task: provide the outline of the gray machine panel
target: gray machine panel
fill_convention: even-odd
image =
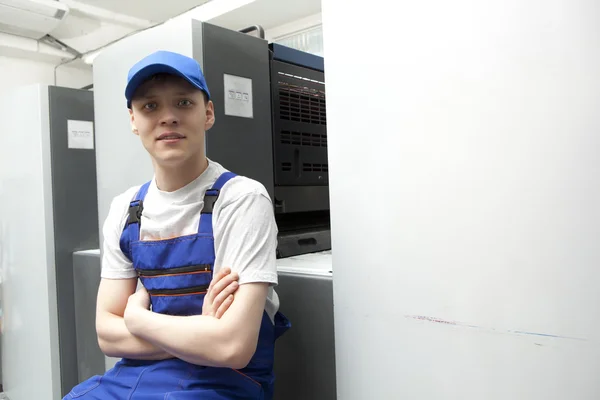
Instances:
[[[206,151],[208,157],[217,161],[233,172],[257,180],[265,186],[270,196],[274,199],[274,182],[269,57],[268,43],[263,39],[198,21],[194,21],[193,30],[193,57],[201,63],[215,108],[215,126],[206,133]]]
[[[67,393],[78,383],[74,299],[74,286],[72,256],[73,252],[81,249],[98,248],[98,219],[95,153],[93,149],[68,148],[68,120],[87,121],[94,121],[93,93],[89,91],[51,86],[49,91],[51,163],[55,254],[61,378],[62,396]]]
[[[101,269],[100,250],[95,251],[81,251],[73,254],[73,275],[76,283],[74,292],[75,298],[75,315],[77,327],[76,335],[78,378],[80,382],[96,375],[102,375],[105,371],[105,356],[102,352],[98,343],[95,324],[96,308],[96,297],[101,278]]]
[[[281,305],[280,311],[289,318],[293,327],[276,341],[275,366],[275,400],[336,400],[336,379],[332,276],[325,276],[279,272],[279,284],[276,289]]]

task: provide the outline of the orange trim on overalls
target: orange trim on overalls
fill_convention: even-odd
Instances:
[[[255,380],[249,376],[243,373],[238,370],[231,368],[234,371],[241,375],[250,380],[254,383],[260,387],[262,387],[262,385]]]
[[[143,276],[144,279],[158,278],[165,277],[169,277],[180,276],[198,274],[202,274],[211,273],[212,271],[208,270],[210,271],[196,271],[180,273],[170,274],[159,275],[155,275]]]

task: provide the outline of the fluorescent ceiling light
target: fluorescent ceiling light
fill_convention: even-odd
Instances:
[[[185,15],[200,21],[208,21],[219,16],[227,13],[249,4],[254,2],[257,0],[212,0],[185,13]]]
[[[84,55],[82,58],[82,60],[85,64],[92,65],[95,58],[100,54],[101,50],[96,50],[98,51],[93,51]]]

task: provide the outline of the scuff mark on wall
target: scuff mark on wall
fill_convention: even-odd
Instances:
[[[405,315],[406,318],[441,324],[461,327],[482,330],[490,332],[509,334],[520,335],[539,336],[551,338],[564,339],[582,341],[586,341],[588,339],[543,333],[539,333],[517,330],[512,330],[492,328],[468,324],[455,321],[446,320],[439,318],[426,316],[414,315]]]

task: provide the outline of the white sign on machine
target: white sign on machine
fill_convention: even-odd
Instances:
[[[225,102],[224,109],[225,115],[249,118],[253,118],[252,79],[226,74],[224,74]]]
[[[73,149],[94,149],[94,127],[92,121],[68,120],[68,124],[67,128],[68,132],[68,148]]]

